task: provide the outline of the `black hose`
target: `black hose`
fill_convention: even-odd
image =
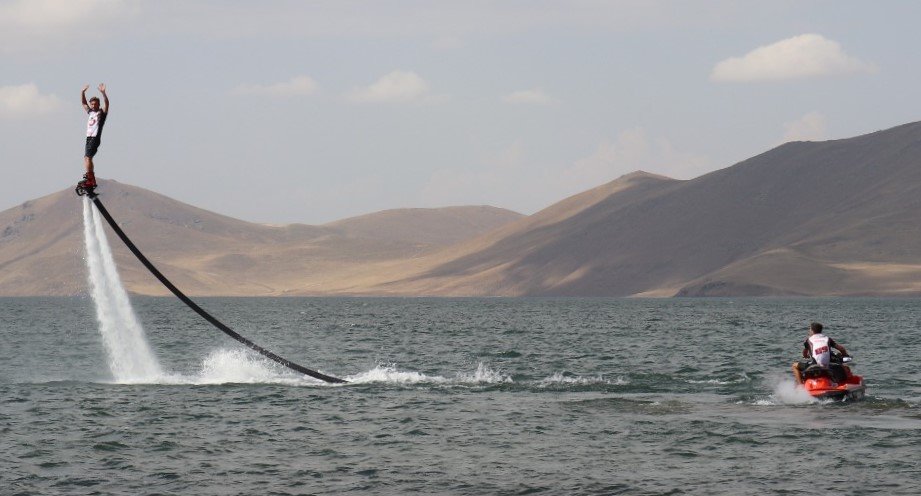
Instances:
[[[108,223],[129,249],[148,270],[168,289],[183,302],[202,317],[227,335],[264,356],[284,366],[301,373],[329,383],[345,383],[348,381],[312,370],[297,364],[275,354],[263,348],[242,336],[221,322],[199,306],[184,294],[163,275],[138,249],[119,226],[104,206],[97,195],[91,195],[94,203]]]

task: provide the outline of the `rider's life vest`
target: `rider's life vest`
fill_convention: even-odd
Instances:
[[[823,367],[828,367],[830,362],[831,352],[829,344],[830,338],[822,333],[812,335],[807,339],[811,350],[811,355],[817,364]]]

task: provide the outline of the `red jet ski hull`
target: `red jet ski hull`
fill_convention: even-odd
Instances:
[[[808,393],[815,398],[824,399],[855,401],[864,398],[866,389],[862,377],[852,373],[849,367],[844,366],[843,368],[846,375],[844,382],[837,382],[828,374],[823,374],[819,376],[807,378],[804,382],[803,386]]]

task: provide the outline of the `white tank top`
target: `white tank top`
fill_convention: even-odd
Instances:
[[[100,133],[105,120],[105,115],[101,109],[97,111],[88,110],[87,137],[97,137]]]
[[[829,343],[829,338],[823,334],[816,334],[809,337],[808,340],[810,345],[812,356],[815,360],[817,364],[823,367],[828,367],[830,362],[831,354]]]

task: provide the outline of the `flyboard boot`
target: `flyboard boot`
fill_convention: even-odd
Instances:
[[[92,197],[96,196],[94,192],[97,185],[94,174],[93,172],[88,172],[83,176],[83,180],[79,181],[75,189],[76,195],[81,196],[86,195],[92,198]]]

